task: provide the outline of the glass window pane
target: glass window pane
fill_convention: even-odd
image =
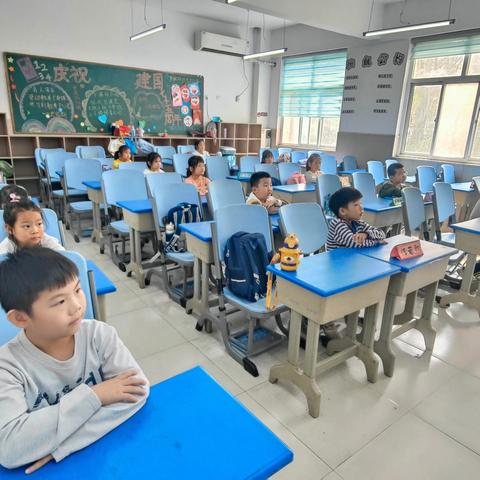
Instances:
[[[476,53],[478,54],[473,54],[471,55],[468,69],[467,74],[470,75],[480,75],[480,53]]]
[[[298,142],[299,131],[300,117],[283,117],[282,139],[282,143],[289,144],[297,144]]]
[[[322,129],[320,143],[321,146],[330,147],[336,148],[337,140],[337,136],[339,128],[340,122],[340,117],[329,117],[322,119]]]
[[[414,86],[413,97],[410,112],[410,116],[407,120],[407,130],[404,151],[407,153],[426,154],[430,153],[439,101],[441,90],[441,85],[429,85],[425,86]]]
[[[311,145],[317,145],[318,139],[318,129],[321,118],[310,118],[310,124],[309,137],[308,144]]]
[[[309,130],[310,118],[306,117],[302,117],[301,127],[300,144],[304,145],[308,144]]]
[[[465,55],[454,55],[450,56],[419,59],[414,60],[412,76],[413,79],[427,78],[444,77],[457,76],[461,75]]]
[[[476,132],[473,141],[472,152],[471,157],[473,158],[480,159],[480,123],[478,123],[477,126]]]
[[[456,158],[463,158],[465,153],[466,144],[470,127],[478,85],[474,83],[468,84],[450,84],[446,85],[439,120],[438,130],[436,138],[436,144],[434,150],[434,155],[438,156]]]

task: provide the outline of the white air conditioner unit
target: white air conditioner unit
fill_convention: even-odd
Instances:
[[[236,56],[244,56],[248,51],[249,42],[243,39],[225,36],[207,32],[205,31],[195,32],[195,39],[194,46],[195,50],[199,50],[212,52]]]

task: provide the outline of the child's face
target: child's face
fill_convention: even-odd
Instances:
[[[14,228],[7,226],[7,233],[11,236],[13,236],[19,246],[23,248],[27,248],[39,246],[44,236],[44,226],[41,214],[36,211],[22,211],[18,213],[16,221],[13,227]]]
[[[192,168],[193,167],[190,167],[190,171],[191,171],[193,176],[203,176],[205,173],[205,163],[203,162],[199,162],[196,167]]]
[[[339,209],[339,213],[341,218],[349,221],[359,221],[363,214],[363,208],[360,199],[352,202],[349,202],[347,206]]]
[[[316,172],[319,171],[320,167],[320,159],[318,158],[314,158],[312,161],[311,166],[311,170],[312,172]]]
[[[205,152],[205,144],[203,141],[199,143],[197,147],[197,151],[202,154]]]
[[[131,151],[129,148],[123,150],[120,156],[120,160],[126,162],[132,161],[131,160]]]
[[[152,162],[150,170],[154,171],[155,172],[159,172],[162,167],[161,159],[158,157],[156,157]]]
[[[392,177],[390,177],[391,182],[395,184],[400,184],[406,181],[406,173],[404,168],[400,168],[402,169],[397,169],[394,176]]]
[[[274,159],[273,155],[270,155],[266,156],[263,163],[266,164],[272,164],[274,163]]]
[[[260,201],[265,202],[269,196],[271,196],[273,193],[272,181],[271,178],[263,178],[258,182],[257,186],[252,187],[252,190],[255,195]]]

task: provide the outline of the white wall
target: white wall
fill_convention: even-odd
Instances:
[[[221,116],[224,121],[237,122],[249,122],[251,86],[237,103],[234,98],[248,85],[243,73],[241,58],[193,50],[194,31],[201,30],[244,38],[245,27],[198,17],[165,11],[166,30],[135,42],[130,42],[131,26],[130,0],[49,0],[44,2],[31,0],[0,0],[0,40],[1,52],[8,51],[110,64],[203,75],[205,80],[205,93],[208,98],[208,114]],[[0,112],[6,112],[10,116],[5,74],[0,76]],[[143,23],[143,2],[134,1],[135,32],[147,29]],[[148,19],[151,26],[162,22],[158,2],[149,2]],[[251,64],[246,64],[246,76],[251,80]]]

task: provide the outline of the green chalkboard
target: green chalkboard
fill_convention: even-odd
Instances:
[[[124,123],[143,127],[147,135],[158,134],[184,135],[190,132],[203,130],[203,99],[204,85],[202,76],[139,69],[12,53],[5,53],[5,61],[13,123],[15,132],[36,133],[109,133],[111,122],[122,119]]]

